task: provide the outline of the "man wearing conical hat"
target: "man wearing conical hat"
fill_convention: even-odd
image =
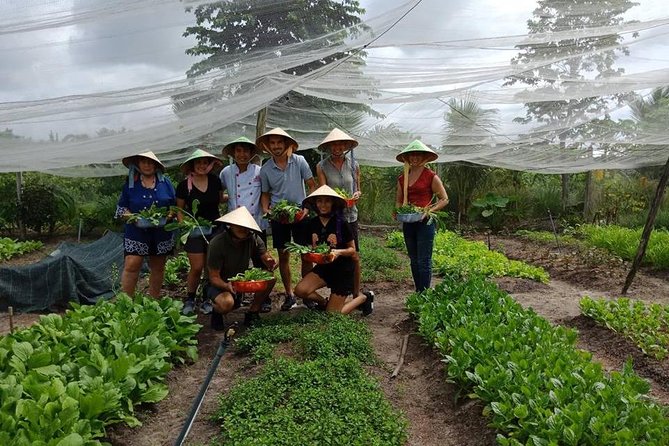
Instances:
[[[261,192],[260,165],[253,163],[254,159],[259,157],[260,153],[255,143],[242,136],[225,145],[222,150],[223,155],[234,160],[234,163],[227,166],[222,170],[219,176],[224,190],[228,195],[228,209],[233,210],[243,206],[247,208],[254,218],[263,232],[268,222],[262,218],[262,211],[260,203]]]
[[[260,136],[256,141],[256,145],[272,156],[261,168],[260,173],[262,192],[261,199],[262,213],[267,214],[274,205],[282,200],[286,200],[290,203],[300,206],[306,196],[305,182],[311,193],[315,188],[316,184],[309,166],[305,158],[294,153],[298,147],[297,141],[280,128],[275,128]],[[300,238],[304,232],[301,228],[302,223],[283,223],[276,221],[270,221],[273,243],[279,254],[279,268],[286,295],[281,307],[282,311],[288,311],[297,302],[292,292],[292,277],[290,267],[290,254],[286,249],[286,244],[292,240],[300,244],[306,244],[304,240]],[[302,261],[302,278],[308,273],[312,265],[308,262]]]
[[[209,297],[213,303],[214,309],[211,318],[212,329],[220,330],[224,329],[224,323],[223,316],[241,305],[241,296],[236,293],[228,279],[247,270],[251,261],[255,267],[263,268],[273,272],[277,264],[267,250],[264,242],[260,236],[261,230],[248,210],[242,206],[228,213],[215,221],[226,224],[226,230],[214,237],[209,246],[207,261],[210,285],[208,291]],[[274,285],[274,279],[266,290],[256,293],[244,319],[245,325],[252,325],[259,317],[259,312],[262,303],[270,293]]]
[[[220,182],[217,176],[210,172],[221,163],[220,159],[199,147],[179,167],[186,177],[176,187],[176,203],[179,208],[199,218],[212,222],[220,217],[219,206],[223,199],[223,194]],[[186,315],[194,312],[195,306],[196,294],[205,264],[208,241],[206,236],[197,234],[188,238],[184,248],[188,256],[190,268],[187,277],[187,294],[182,311]],[[212,312],[211,302],[206,297],[199,308],[204,315]],[[193,204],[196,199],[198,203],[196,213]],[[183,216],[180,212],[177,217],[182,222]]]

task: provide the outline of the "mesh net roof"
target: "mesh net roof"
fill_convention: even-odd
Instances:
[[[204,144],[214,153],[240,135],[255,139],[256,112],[268,105],[267,128],[281,126],[298,140],[301,149],[314,148],[333,127],[339,127],[361,141],[354,155],[363,165],[396,165],[395,156],[411,139],[419,138],[436,149],[442,162],[463,160],[485,165],[547,173],[563,173],[605,168],[617,169],[664,164],[669,156],[667,122],[669,115],[669,18],[661,0],[600,0],[596,2],[580,0],[521,1],[514,5],[487,0],[444,2],[440,0],[362,0],[361,22],[347,27],[331,26],[328,33],[310,35],[289,43],[229,51],[208,62],[200,74],[187,77],[186,72],[205,57],[184,54],[198,43],[192,35],[183,37],[185,29],[196,24],[193,8],[209,6],[209,2],[193,0],[9,0],[0,3],[0,131],[1,172],[42,171],[74,176],[98,176],[122,173],[121,157],[151,149],[167,164],[179,164],[194,145]],[[286,14],[307,27],[311,20],[327,20],[311,8],[323,0],[247,0],[223,3],[245,13],[248,21]]]

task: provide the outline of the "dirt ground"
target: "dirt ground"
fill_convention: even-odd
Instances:
[[[482,406],[479,402],[462,399],[456,401],[456,387],[445,382],[443,364],[435,353],[416,333],[416,326],[404,308],[404,299],[411,291],[411,283],[387,283],[368,284],[376,292],[375,311],[365,320],[372,332],[375,351],[381,364],[368,370],[378,378],[385,393],[394,406],[405,413],[409,423],[408,446],[450,445],[470,446],[495,444],[495,432],[486,426],[486,420],[481,414]],[[512,237],[494,237],[493,247],[510,257],[545,267],[551,275],[551,282],[547,285],[521,279],[502,278],[495,281],[522,304],[529,307],[555,324],[566,325],[579,330],[579,347],[590,351],[608,370],[619,369],[630,356],[638,373],[651,382],[651,396],[664,403],[669,403],[669,363],[645,357],[635,346],[579,314],[578,301],[583,294],[595,297],[617,297],[630,265],[597,252],[581,252],[563,248],[558,253],[555,247]],[[174,444],[201,383],[206,375],[223,335],[210,329],[208,316],[198,315],[198,321],[204,326],[198,336],[200,358],[193,364],[176,368],[168,374],[169,395],[163,402],[138,408],[137,414],[144,426],[133,429],[118,425],[108,429],[108,441],[117,446],[149,446]],[[193,445],[207,444],[217,435],[218,427],[208,419],[216,407],[218,394],[224,393],[239,379],[254,373],[254,366],[244,357],[237,354],[233,342],[217,369],[186,444]],[[628,296],[652,302],[669,303],[669,283],[662,278],[662,273],[645,270],[638,275]],[[408,347],[403,366],[395,379],[390,376],[398,361],[402,338],[408,334]],[[0,334],[8,331],[6,315],[0,314]],[[241,322],[244,310],[236,310],[228,320]],[[30,323],[34,315],[19,315],[17,324]],[[277,296],[273,296],[275,312],[279,304]],[[291,311],[307,311],[301,307]]]

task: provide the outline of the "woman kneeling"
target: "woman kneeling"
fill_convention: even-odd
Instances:
[[[342,211],[347,203],[330,186],[324,185],[317,189],[304,200],[303,206],[316,212],[317,216],[310,220],[306,226],[311,235],[312,245],[327,243],[331,249],[326,258],[326,263],[316,265],[297,285],[294,291],[295,295],[305,300],[315,301],[319,306],[330,312],[339,312],[346,315],[361,305],[365,316],[371,313],[373,308],[373,294],[370,292],[358,295],[347,301],[353,290],[354,259],[357,255],[351,230],[343,215]],[[326,300],[315,291],[326,286],[331,289],[331,296]]]

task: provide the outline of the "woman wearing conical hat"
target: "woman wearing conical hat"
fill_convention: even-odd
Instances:
[[[273,206],[282,200],[286,200],[290,203],[300,205],[306,196],[305,183],[311,193],[315,188],[315,181],[309,165],[304,157],[295,153],[298,147],[297,141],[282,129],[276,127],[257,138],[256,145],[270,154],[271,158],[264,163],[260,171],[262,193],[261,198],[262,214],[267,214]],[[282,312],[290,310],[296,303],[292,290],[292,276],[290,266],[290,254],[286,249],[286,244],[292,240],[300,244],[306,244],[302,237],[301,223],[283,223],[276,221],[270,221],[273,243],[279,254],[279,267],[285,292],[285,299],[281,307]],[[303,261],[301,265],[302,278],[310,271],[312,266],[310,262]]]
[[[209,247],[207,261],[209,281],[208,296],[213,303],[214,309],[211,318],[212,329],[220,330],[224,329],[224,323],[223,316],[241,306],[241,295],[237,294],[230,283],[230,278],[247,270],[251,261],[255,267],[273,271],[277,264],[267,250],[264,242],[260,236],[261,230],[253,217],[245,207],[241,206],[221,217],[216,221],[226,225],[226,230],[220,233],[213,238]],[[251,325],[259,319],[259,315],[261,304],[269,295],[274,285],[274,279],[268,288],[255,294],[252,302],[245,315],[244,324]]]
[[[165,230],[161,227],[139,227],[133,223],[126,223],[124,229],[124,265],[121,277],[121,287],[123,292],[134,295],[144,257],[148,256],[148,263],[150,271],[149,282],[149,294],[155,298],[159,297],[164,277],[164,271],[167,255],[173,252],[175,243],[174,234]],[[152,151],[148,151],[123,158],[122,162],[129,170],[127,180],[124,185],[117,206],[116,217],[126,219],[132,214],[136,214],[153,206],[160,208],[167,208],[175,204],[175,191],[169,179],[163,176],[164,166]]]
[[[328,244],[331,249],[327,257],[328,262],[316,265],[295,287],[295,295],[306,301],[313,301],[330,312],[336,312],[347,314],[357,307],[362,306],[363,315],[368,315],[372,312],[374,296],[371,292],[363,295],[353,295],[355,246],[350,226],[343,216],[343,210],[346,206],[345,200],[331,188],[324,184],[307,197],[303,202],[304,206],[316,212],[317,216],[309,220],[306,229],[311,241],[311,245]],[[331,289],[331,294],[327,299],[318,294],[317,290],[326,286]]]
[[[327,185],[335,189],[341,189],[354,199],[352,206],[347,206],[344,210],[344,215],[351,228],[357,252],[359,252],[358,209],[355,203],[361,197],[360,182],[360,166],[353,158],[352,153],[353,149],[358,146],[358,142],[340,129],[334,128],[319,145],[319,150],[327,155],[324,159],[319,162],[316,168],[319,185]],[[360,290],[361,272],[359,257],[355,256],[354,286],[353,295],[357,296]]]
[[[220,159],[205,150],[198,148],[182,163],[180,167],[186,178],[179,183],[176,190],[176,202],[178,207],[192,214],[197,218],[202,218],[212,222],[220,217],[219,206],[223,198],[223,194],[219,178],[211,171],[221,163]],[[188,256],[190,266],[187,278],[187,295],[182,312],[186,315],[194,312],[196,295],[205,263],[208,241],[205,236],[200,234],[189,238],[183,247]],[[205,298],[200,308],[203,314],[208,314],[212,311],[211,302]],[[193,213],[193,203],[196,199],[198,201],[197,212]],[[183,217],[180,213],[177,218],[181,221]]]
[[[425,166],[429,162],[435,161],[438,157],[437,153],[418,140],[414,140],[396,156],[397,161],[404,163],[404,173],[398,179],[396,191],[396,205],[399,209],[402,205],[410,204],[424,209],[423,220],[415,222],[402,224],[405,243],[410,260],[411,270],[416,291],[420,292],[430,287],[432,271],[432,252],[436,228],[434,223],[428,220],[427,213],[442,210],[448,203],[448,198],[443,183],[437,174]]]

